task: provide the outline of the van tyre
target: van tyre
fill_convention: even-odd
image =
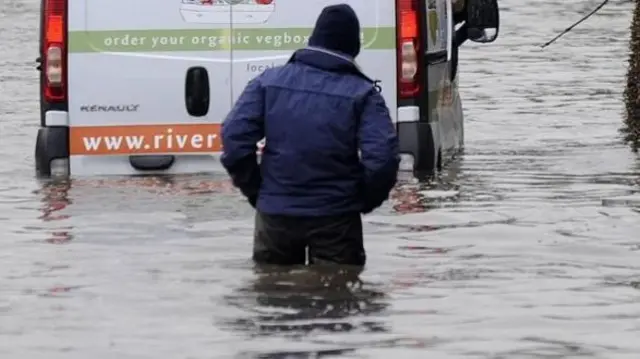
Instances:
[[[69,132],[68,127],[41,127],[38,131],[36,140],[35,151],[35,167],[37,176],[42,177],[51,177],[51,161],[55,159],[69,158]]]
[[[434,174],[436,169],[436,151],[431,124],[427,122],[417,122],[401,122],[397,123],[398,137],[400,140],[400,153],[411,154],[414,160],[414,169],[413,167],[414,176],[420,180],[431,178]]]

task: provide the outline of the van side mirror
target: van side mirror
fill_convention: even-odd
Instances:
[[[497,0],[466,0],[466,21],[465,25],[467,28],[469,40],[480,43],[489,43],[494,41],[497,39],[499,31],[499,9]]]

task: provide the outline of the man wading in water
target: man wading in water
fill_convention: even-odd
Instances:
[[[364,266],[366,258],[363,242],[361,214],[373,211],[385,201],[396,182],[399,163],[397,136],[385,102],[374,82],[360,71],[354,60],[360,51],[360,25],[354,10],[346,4],[325,7],[318,18],[307,48],[296,51],[286,65],[267,70],[249,82],[222,125],[223,154],[221,160],[234,183],[256,209],[253,258],[255,262],[264,264],[305,265],[307,248],[309,264],[336,264]],[[263,138],[267,139],[260,165],[257,161],[256,144]]]

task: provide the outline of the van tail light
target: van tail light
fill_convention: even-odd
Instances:
[[[399,96],[404,99],[417,97],[421,89],[421,76],[422,70],[420,65],[421,37],[421,33],[419,23],[419,5],[418,0],[396,0],[397,26],[397,72]]]
[[[45,0],[44,7],[44,33],[42,45],[44,79],[44,97],[47,102],[52,103],[65,102],[67,95],[67,33],[66,19],[67,13],[67,0]]]

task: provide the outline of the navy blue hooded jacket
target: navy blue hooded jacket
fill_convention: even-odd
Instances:
[[[397,136],[385,102],[372,80],[363,75],[352,59],[360,52],[360,26],[355,12],[347,5],[327,6],[318,19],[307,48],[296,51],[286,65],[269,69],[250,81],[223,123],[222,130],[223,153],[220,159],[235,184],[258,210],[267,214],[295,216],[329,216],[355,212],[368,213],[381,205],[387,198],[396,181],[399,162]],[[257,161],[256,143],[263,138],[267,140],[259,165]]]

